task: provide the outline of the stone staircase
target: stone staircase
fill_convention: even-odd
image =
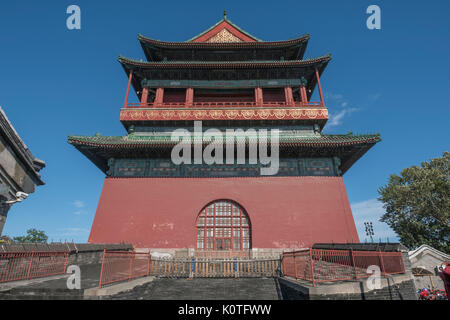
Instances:
[[[161,278],[155,280],[150,283],[136,287],[132,290],[127,292],[123,292],[113,296],[103,298],[103,299],[126,300],[130,299],[135,300],[163,300],[167,299],[172,300],[219,300],[223,299],[230,300],[278,300],[282,298],[276,278],[213,278],[175,279]]]
[[[0,300],[80,300],[84,298],[84,289],[76,290],[72,290],[56,288],[14,288],[0,293]]]

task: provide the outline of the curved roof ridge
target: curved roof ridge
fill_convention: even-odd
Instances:
[[[414,250],[409,251],[408,254],[408,255],[410,259],[413,258],[423,252],[427,250],[428,250],[433,253],[446,258],[446,259],[450,260],[450,255],[447,254],[426,244],[422,244],[421,246]]]
[[[229,47],[238,46],[261,46],[286,45],[299,42],[306,41],[310,39],[310,35],[311,34],[307,33],[295,38],[285,40],[267,41],[245,42],[185,42],[176,42],[164,41],[147,37],[141,34],[138,34],[138,40],[145,43],[150,43],[163,46],[181,46],[185,47],[194,46],[204,47],[213,46],[231,46]]]

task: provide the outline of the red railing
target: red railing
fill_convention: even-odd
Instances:
[[[26,280],[30,279],[50,276],[54,275],[65,274],[69,258],[69,252],[36,252],[0,252],[0,283],[4,282],[20,280]]]
[[[249,259],[248,257],[220,258],[215,257],[211,258],[194,256],[196,257],[177,259],[173,258],[165,259],[153,259],[149,253],[124,252],[118,252],[104,251],[103,256],[99,284],[99,288],[112,283],[124,281],[129,281],[134,278],[150,276],[183,278],[194,277],[241,277],[278,276],[280,272],[280,259]]]
[[[108,251],[104,250],[102,259],[102,263],[99,284],[99,288],[108,284],[142,277],[149,276],[151,271],[151,258],[150,253],[144,253],[120,251]]]
[[[306,249],[301,251],[287,252],[283,253],[282,260],[282,270],[284,275],[311,282],[315,285],[317,283],[350,280],[355,280],[369,277],[372,273],[366,272],[369,266],[378,266],[382,275],[405,273],[405,269],[401,252],[361,251],[341,250]]]
[[[310,102],[306,103],[300,102],[294,102],[294,104],[287,104],[284,102],[265,102],[261,103],[251,102],[244,102],[224,101],[222,102],[194,102],[189,105],[183,102],[170,102],[155,104],[157,103],[128,103],[125,108],[217,108],[240,107],[283,107],[281,108],[290,107],[325,107],[321,102]]]

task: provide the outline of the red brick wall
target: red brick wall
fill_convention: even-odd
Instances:
[[[106,178],[89,238],[89,243],[117,243],[121,241],[130,242],[139,247],[168,248],[196,247],[196,218],[201,209],[213,200],[228,199],[237,202],[247,211],[252,227],[252,247],[258,248],[306,247],[319,242],[355,242],[359,241],[342,177],[267,177],[253,178]]]

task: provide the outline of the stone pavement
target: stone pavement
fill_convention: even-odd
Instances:
[[[80,267],[81,273],[81,289],[93,288],[98,286],[101,268],[101,264],[94,264],[92,265],[84,265]],[[67,289],[67,279],[69,275],[68,275],[62,279],[52,280],[34,284],[27,285],[27,289],[32,289],[36,288],[45,289]]]
[[[237,279],[229,278],[195,278],[191,280],[185,279],[175,279],[162,278],[156,279],[149,283],[136,287],[132,290],[107,297],[101,299],[128,300],[162,300],[166,299],[175,300],[219,300],[223,299],[230,300],[279,300],[281,296],[278,284],[275,278],[241,278]]]

